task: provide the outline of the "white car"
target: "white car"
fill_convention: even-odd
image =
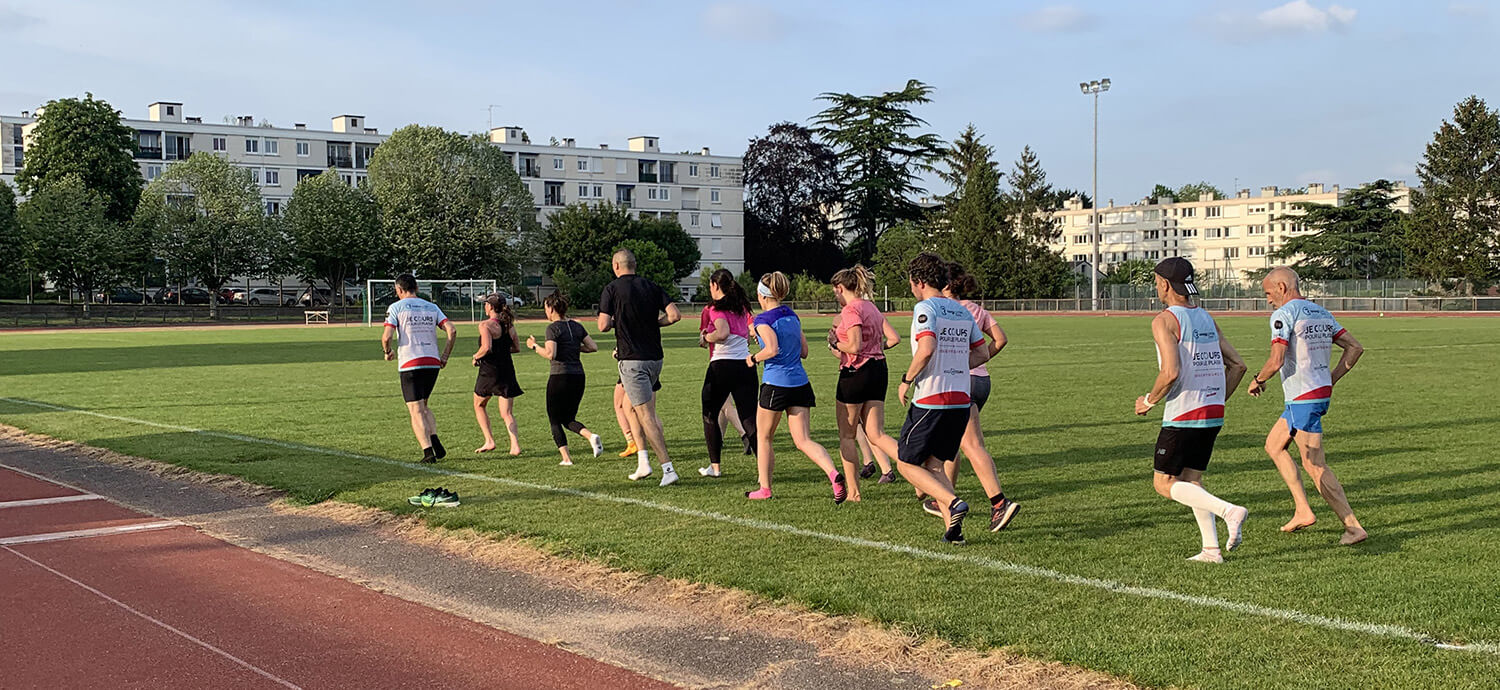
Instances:
[[[258,306],[262,304],[291,306],[295,304],[295,292],[284,292],[274,288],[263,288],[244,290],[238,290],[233,293],[233,303],[246,304],[253,306]]]

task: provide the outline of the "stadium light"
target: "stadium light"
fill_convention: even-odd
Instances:
[[[1092,255],[1090,275],[1091,289],[1091,308],[1097,311],[1100,307],[1098,284],[1100,253],[1100,235],[1099,230],[1097,180],[1098,166],[1098,95],[1110,89],[1111,79],[1105,78],[1088,82],[1080,82],[1080,90],[1085,95],[1092,95],[1094,103],[1093,130],[1093,168],[1090,217],[1090,223],[1092,239]]]

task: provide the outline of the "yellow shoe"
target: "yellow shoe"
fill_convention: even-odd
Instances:
[[[619,453],[618,457],[623,458],[627,458],[636,455],[639,450],[635,444],[632,442],[628,444],[625,450]]]

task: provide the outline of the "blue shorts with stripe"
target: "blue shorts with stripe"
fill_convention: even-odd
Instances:
[[[1331,400],[1308,402],[1295,402],[1287,403],[1281,418],[1286,420],[1289,428],[1294,436],[1297,431],[1309,433],[1323,433],[1321,418],[1327,413]]]

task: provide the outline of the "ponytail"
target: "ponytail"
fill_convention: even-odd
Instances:
[[[873,293],[873,277],[870,271],[859,263],[852,267],[839,270],[832,276],[831,284],[839,286],[863,299],[869,299]]]

